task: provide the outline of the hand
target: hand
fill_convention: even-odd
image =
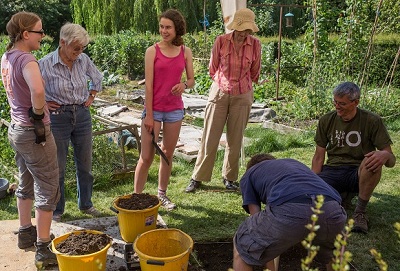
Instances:
[[[386,162],[388,160],[387,153],[386,151],[374,151],[367,153],[365,156],[365,167],[368,171],[375,172],[381,168]]]
[[[53,101],[48,101],[47,103],[46,101],[49,110],[51,111],[55,111],[56,109],[60,107],[61,106],[57,103]]]
[[[150,135],[153,130],[154,125],[154,121],[153,118],[148,116],[148,115],[147,113],[143,121],[143,123],[145,128],[148,132]]]
[[[45,127],[43,122],[42,120],[44,117],[44,113],[40,115],[35,114],[32,107],[30,107],[28,111],[29,117],[30,117],[30,121],[34,124],[34,130],[36,137],[35,143],[44,145],[46,141],[45,131]]]
[[[176,95],[180,95],[184,92],[185,88],[185,84],[184,83],[180,83],[178,84],[173,87],[172,86],[171,92],[172,94],[178,96]]]

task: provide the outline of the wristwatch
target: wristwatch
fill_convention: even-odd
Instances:
[[[90,93],[89,96],[92,96],[94,99],[96,96],[96,94]]]
[[[183,82],[185,86],[185,89],[188,89],[188,86],[186,81]]]

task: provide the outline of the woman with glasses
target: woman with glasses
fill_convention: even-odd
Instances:
[[[19,171],[19,183],[16,192],[19,219],[18,242],[18,248],[25,249],[36,245],[35,264],[38,270],[50,264],[57,264],[56,256],[47,248],[51,242],[50,231],[52,216],[60,196],[58,178],[58,169],[56,153],[56,145],[50,129],[50,120],[45,98],[45,89],[37,61],[31,52],[40,49],[40,44],[44,36],[41,19],[38,15],[28,12],[19,12],[12,16],[6,27],[10,41],[1,60],[1,76],[11,110],[11,121],[8,131],[8,137],[11,145],[15,152],[16,165]],[[34,200],[36,227],[31,224],[31,212]]]
[[[102,87],[102,74],[87,55],[83,51],[89,42],[89,35],[83,27],[77,24],[68,23],[61,27],[60,34],[59,47],[39,61],[40,69],[45,82],[46,98],[47,104],[50,111],[51,127],[56,141],[59,170],[59,178],[61,197],[53,216],[53,220],[60,221],[65,207],[64,184],[67,154],[70,141],[72,144],[77,177],[78,199],[78,206],[81,211],[92,216],[100,216],[100,212],[94,208],[91,200],[93,187],[92,162],[92,125],[90,108],[97,93]]]

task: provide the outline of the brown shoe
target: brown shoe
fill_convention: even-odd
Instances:
[[[352,232],[358,232],[366,234],[368,233],[368,219],[365,213],[359,212],[355,212],[352,217],[354,221],[354,225],[352,229]]]
[[[32,247],[36,241],[37,237],[37,235],[36,226],[30,226],[30,227],[26,229],[18,230],[18,247],[21,249]]]

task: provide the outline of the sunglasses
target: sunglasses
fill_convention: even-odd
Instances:
[[[43,35],[44,33],[45,35],[45,31],[42,29],[37,31],[35,30],[28,30],[27,32],[35,33]]]

